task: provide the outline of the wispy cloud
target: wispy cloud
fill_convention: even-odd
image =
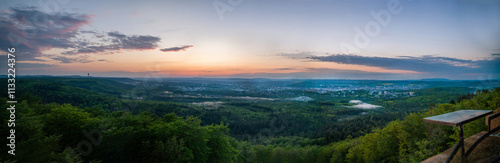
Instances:
[[[313,52],[303,51],[296,51],[298,52],[286,53],[279,53],[276,55],[292,59],[307,59],[305,58],[309,57],[313,56],[314,53]]]
[[[111,61],[104,59],[100,59],[96,61],[103,62],[111,62]]]
[[[55,60],[60,61],[62,63],[83,63],[100,62],[109,62],[109,61],[104,59],[94,60],[89,56],[88,55],[78,56],[60,56],[62,55],[54,56],[50,56],[50,55],[46,57],[48,57]]]
[[[186,51],[186,49],[193,47],[195,46],[192,45],[184,45],[186,46],[174,47],[160,49],[160,51],[167,52],[173,52]]]
[[[295,68],[277,68],[274,70],[295,70]]]

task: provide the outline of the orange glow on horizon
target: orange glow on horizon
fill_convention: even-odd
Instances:
[[[333,70],[332,76],[335,71],[356,71],[378,73],[411,74],[419,74],[420,72],[405,70],[391,70],[377,67],[358,65],[340,64],[332,62],[319,62],[309,61],[302,59],[293,59],[270,55],[259,54],[249,55],[250,52],[237,52],[234,48],[214,49],[214,48],[204,51],[194,48],[190,51],[179,53],[169,53],[154,51],[150,51],[130,52],[113,55],[96,55],[88,57],[91,63],[58,63],[54,60],[46,60],[57,65],[56,66],[45,68],[61,72],[67,71],[80,72],[98,72],[102,73],[111,72],[139,73],[148,72],[167,77],[201,77],[205,76],[214,77],[228,77],[245,74],[249,75],[262,74],[312,73],[323,70]],[[98,59],[104,59],[107,61],[98,61]],[[213,47],[214,43],[208,45]]]

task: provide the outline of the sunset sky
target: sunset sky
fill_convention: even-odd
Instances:
[[[479,80],[488,79],[500,79],[500,0],[460,0],[456,1],[404,0],[349,1],[333,0],[219,0],[121,1],[105,1],[47,0],[21,1],[2,1],[0,20],[0,33],[1,61],[6,65],[6,50],[10,47],[16,47],[17,75],[83,75],[121,77],[228,77],[251,78],[312,78],[335,79],[411,79],[438,78]]]

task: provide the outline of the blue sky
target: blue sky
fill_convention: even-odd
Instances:
[[[21,1],[7,1],[0,9],[4,14],[0,18],[0,45],[3,51],[14,44],[7,37],[10,32],[30,41],[13,46],[19,50],[18,71],[19,75],[83,75],[90,72],[96,76],[110,76],[143,77],[147,75],[162,77],[257,77],[280,78],[405,79],[437,78],[462,79],[477,79],[500,78],[500,2],[492,0],[466,1],[395,0],[357,1],[317,0],[232,0],[202,1],[197,0],[171,1],[84,1],[69,0],[65,1]],[[53,4],[48,8],[44,4]]]

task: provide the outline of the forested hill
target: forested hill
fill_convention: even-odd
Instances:
[[[347,161],[350,162],[382,162],[386,161],[393,162],[404,162],[421,161],[434,155],[438,154],[451,147],[459,140],[457,127],[446,127],[441,125],[426,123],[423,122],[423,118],[427,117],[465,109],[470,110],[494,110],[500,108],[500,88],[496,88],[493,92],[485,91],[478,91],[476,95],[469,95],[470,100],[465,99],[456,104],[438,104],[429,108],[426,112],[418,113],[413,113],[405,117],[404,120],[398,120],[391,122],[381,129],[376,129],[364,136],[354,139],[346,140],[331,144],[333,151],[332,161],[337,162]],[[487,131],[487,126],[485,126],[484,117],[464,125],[464,136],[468,137],[482,131]]]
[[[460,87],[418,89],[410,90],[394,90],[394,95],[374,95],[370,96],[368,91],[361,90],[357,91],[336,92],[331,94],[315,92],[309,90],[299,86],[297,90],[287,90],[269,95],[265,86],[286,85],[296,86],[305,83],[312,86],[326,85],[333,82],[329,80],[308,81],[294,80],[262,82],[260,80],[230,79],[237,82],[233,85],[215,85],[226,81],[221,79],[203,81],[195,80],[190,83],[188,79],[183,79],[179,82],[166,82],[156,83],[152,86],[137,80],[110,78],[90,78],[44,77],[22,79],[18,80],[18,96],[33,102],[66,104],[67,103],[80,108],[98,108],[108,113],[116,111],[126,111],[135,114],[147,112],[160,116],[170,113],[174,113],[180,117],[195,116],[202,120],[201,125],[217,124],[222,122],[229,125],[231,135],[239,140],[245,140],[255,144],[273,144],[272,139],[293,136],[311,139],[317,145],[323,145],[348,138],[354,138],[370,132],[373,128],[380,127],[391,121],[404,118],[407,114],[425,110],[430,104],[447,103],[453,100],[458,101],[457,97],[468,93],[473,89]],[[381,106],[381,109],[362,109],[345,107],[352,105],[348,101],[355,98]],[[369,81],[361,83],[375,86],[379,84],[387,85],[387,81]],[[177,88],[188,89],[213,88],[217,90],[184,91]],[[314,99],[310,101],[301,101],[293,100],[296,96]],[[401,86],[417,86],[408,81],[400,81]],[[227,89],[243,87],[249,91],[228,91]],[[340,84],[344,87],[350,81],[340,80]],[[415,96],[403,95],[409,92],[413,92]],[[255,86],[265,88],[255,90]],[[212,82],[217,84],[212,85],[206,84]],[[395,97],[396,93],[402,97]],[[433,83],[423,83],[429,85]]]
[[[221,106],[209,108],[190,102],[175,102],[148,100],[139,100],[138,97],[146,97],[157,96],[154,91],[144,91],[136,85],[119,83],[108,79],[83,79],[97,81],[80,81],[76,79],[27,79],[18,81],[20,94],[16,110],[16,159],[5,153],[0,154],[0,161],[17,160],[21,162],[100,162],[231,162],[294,162],[408,162],[412,160],[419,161],[438,153],[451,146],[458,138],[454,128],[423,123],[421,118],[462,109],[494,109],[500,107],[500,88],[491,92],[484,90],[471,95],[469,88],[436,88],[412,90],[417,96],[400,97],[396,98],[387,96],[387,100],[364,98],[363,100],[374,104],[381,105],[381,109],[364,110],[351,108],[343,99],[319,98],[325,94],[310,92],[302,93],[317,100],[306,102],[284,100],[261,101],[235,100],[232,96],[229,100],[216,97]],[[479,120],[465,125],[466,137],[485,129],[484,120]],[[6,96],[0,96],[4,108],[8,108]],[[9,117],[9,112],[0,112],[2,117]],[[7,125],[1,125],[1,131],[6,131]],[[7,151],[9,147],[1,146],[2,151]],[[7,132],[1,132],[7,137]]]
[[[25,77],[19,79],[17,84],[22,88],[19,90],[24,90],[34,88],[34,84],[40,84],[40,87],[44,87],[40,83],[50,84],[55,86],[68,86],[81,88],[96,92],[109,94],[116,95],[124,94],[128,90],[134,86],[130,84],[124,84],[127,83],[134,83],[135,80],[127,78],[97,78],[91,77],[93,78],[87,77]],[[33,91],[32,89],[27,91]]]

